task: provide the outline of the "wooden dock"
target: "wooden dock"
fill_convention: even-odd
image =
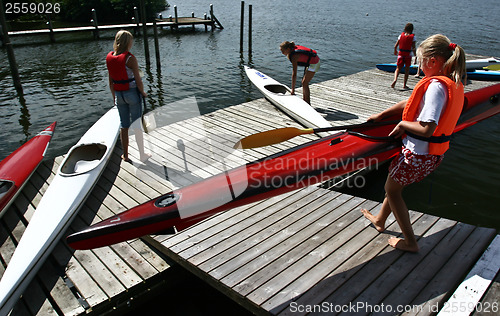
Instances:
[[[97,26],[92,26],[70,27],[58,28],[17,31],[8,31],[8,36],[13,37],[31,35],[44,35],[68,33],[81,32],[95,32],[111,30],[130,29],[138,29],[142,28],[142,23],[129,23],[127,24],[101,25]],[[177,29],[181,26],[192,26],[201,25],[206,27],[210,27],[213,29],[218,27],[214,20],[195,17],[179,17],[177,21],[169,19],[164,19],[156,21],[156,26],[161,27],[169,27],[172,29]],[[146,27],[153,27],[154,23],[146,23]]]
[[[255,314],[272,315],[306,314],[308,308],[315,308],[317,312],[343,311],[349,314],[353,306],[367,308],[384,306],[409,308],[416,306],[406,314],[430,315],[437,311],[463,280],[496,235],[496,231],[412,211],[411,218],[422,250],[417,254],[404,253],[387,246],[387,236],[400,234],[397,225],[392,218],[386,233],[380,234],[360,215],[359,208],[378,209],[380,203],[340,193],[316,185],[220,213],[178,234],[148,236],[108,247],[84,251],[74,251],[61,241],[10,315],[99,315],[114,311],[118,313],[129,310],[134,301],[145,299],[161,284],[168,283],[165,274],[169,269],[169,262],[183,267]],[[173,188],[222,172],[224,167],[214,157],[238,139],[253,133],[279,127],[299,125],[262,98],[151,130],[144,137],[153,156],[147,163],[139,163],[132,136],[131,151],[133,165],[120,161],[121,148],[117,148],[106,170],[70,228],[68,234],[165,193]],[[392,75],[373,69],[352,75],[311,85],[312,105],[334,125],[341,125],[362,122],[371,114],[409,96],[412,91],[391,89]],[[4,270],[23,232],[62,159],[58,157],[42,163],[11,208],[0,221],[0,275]],[[306,135],[272,146],[245,151],[241,163],[252,161],[317,138],[317,135]],[[465,90],[475,90],[491,83],[474,81]],[[196,146],[208,139],[218,139],[207,146]],[[180,139],[186,145],[182,151],[177,146]],[[414,87],[417,79],[410,77],[409,85]]]
[[[11,31],[8,31],[8,37],[14,37],[36,35],[49,35],[52,42],[56,41],[53,35],[57,34],[81,32],[92,32],[94,38],[99,38],[99,32],[101,31],[127,29],[133,29],[139,32],[144,27],[144,23],[140,22],[138,9],[134,7],[135,17],[135,23],[130,23],[106,25],[98,25],[95,10],[92,10],[93,19],[90,22],[94,25],[86,26],[53,28],[50,19],[48,22],[48,28],[44,29]],[[153,22],[145,23],[146,27],[161,28],[168,27],[172,30],[177,30],[182,26],[191,26],[194,30],[195,26],[202,25],[205,29],[206,32],[210,26],[212,31],[216,28],[223,29],[223,26],[214,14],[213,5],[210,5],[210,15],[205,14],[203,18],[195,17],[194,13],[189,17],[179,17],[177,13],[177,6],[174,6],[175,16],[166,18],[158,18]],[[0,29],[0,39],[3,45],[2,35]]]

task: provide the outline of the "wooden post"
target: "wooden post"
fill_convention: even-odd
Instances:
[[[94,39],[98,39],[99,37],[98,23],[97,19],[96,10],[94,9],[92,9],[92,15],[93,19],[90,21],[92,22],[94,27],[95,27],[94,34]]]
[[[163,21],[163,17],[161,13],[158,15],[158,17],[161,21],[162,23]],[[163,25],[161,25],[160,28],[163,29]]]
[[[178,14],[177,7],[178,6],[174,5],[174,9],[175,21],[176,25],[178,22]]]
[[[207,17],[207,13],[205,13],[204,16],[204,20],[205,20],[209,19]],[[205,28],[205,32],[207,32],[207,24],[204,24]]]
[[[241,16],[240,33],[240,53],[244,52],[243,51],[243,38],[244,20],[244,1],[241,1]]]
[[[140,0],[141,10],[140,9],[141,16],[143,33],[143,37],[145,53],[146,65],[149,66],[150,64],[150,57],[148,39],[147,30],[146,13],[145,2],[144,0]]]
[[[3,29],[1,23],[0,25],[0,37],[1,47],[3,48],[5,45],[3,35]],[[3,11],[3,8],[2,9]]]
[[[3,33],[3,41],[6,48],[9,62],[10,68],[14,83],[16,89],[19,94],[23,94],[23,91],[15,57],[13,49],[8,34],[8,30],[5,17],[4,10],[3,0],[0,0],[0,22]]]
[[[140,32],[140,27],[139,22],[140,24],[139,12],[137,7],[134,7],[134,16],[133,20],[134,20],[136,24],[136,28],[134,30],[135,35],[139,34]]]
[[[158,71],[162,70],[161,69],[161,64],[160,57],[161,59],[159,48],[158,33],[157,28],[156,19],[154,19],[153,22],[154,41],[155,46],[155,50],[156,62]]]
[[[54,43],[55,41],[55,39],[52,25],[51,21],[50,16],[51,15],[47,14],[48,21],[47,24],[49,28],[49,37],[51,42]]]
[[[210,4],[210,13],[211,27],[211,31],[214,31],[215,22],[214,17],[213,4]]]
[[[192,27],[193,32],[195,29],[195,25],[193,22]],[[194,18],[195,16],[194,12],[192,12],[191,17]]]
[[[249,22],[248,26],[249,30],[248,41],[248,53],[251,54],[252,52],[252,5],[249,5]]]

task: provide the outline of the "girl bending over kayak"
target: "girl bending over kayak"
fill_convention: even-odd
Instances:
[[[401,152],[391,163],[385,186],[386,195],[379,213],[375,216],[365,209],[361,210],[363,214],[375,227],[380,232],[384,232],[386,220],[392,211],[402,231],[404,239],[393,237],[388,241],[391,246],[406,251],[417,252],[419,247],[411,225],[408,209],[402,197],[402,192],[405,187],[413,183],[420,181],[437,168],[443,159],[443,155],[449,147],[449,141],[462,110],[464,98],[464,89],[461,81],[465,74],[465,52],[461,47],[451,42],[446,36],[438,34],[430,37],[421,43],[417,51],[418,60],[425,76],[415,87],[412,94],[408,100],[400,102],[380,113],[370,116],[369,121],[378,121],[393,115],[402,115],[402,120],[389,135],[403,138],[403,144]]]
[[[293,42],[286,41],[280,44],[280,49],[283,55],[286,55],[291,62],[293,66],[291,88],[291,94],[295,94],[295,90],[297,75],[297,66],[305,66],[304,75],[302,79],[303,96],[303,100],[309,104],[310,104],[310,94],[309,83],[320,67],[320,60],[316,51],[303,46],[297,45]]]

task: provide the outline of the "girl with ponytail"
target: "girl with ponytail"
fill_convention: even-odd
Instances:
[[[407,207],[402,196],[403,189],[410,184],[420,181],[438,167],[442,160],[444,154],[449,147],[449,142],[463,107],[464,91],[462,81],[466,72],[465,59],[465,51],[459,46],[451,42],[446,36],[438,34],[428,38],[421,43],[417,51],[418,60],[425,77],[417,84],[408,100],[400,102],[385,111],[371,116],[368,120],[379,121],[392,115],[402,115],[402,120],[389,135],[403,138],[403,144],[401,152],[391,163],[385,187],[386,195],[379,213],[375,216],[367,210],[361,210],[364,216],[371,221],[375,228],[382,233],[385,229],[385,222],[392,211],[402,231],[404,239],[393,237],[388,241],[391,246],[404,251],[417,252],[419,248],[411,224]]]

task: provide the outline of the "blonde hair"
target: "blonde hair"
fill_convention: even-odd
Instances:
[[[457,84],[463,80],[465,81],[466,72],[465,55],[465,51],[459,46],[453,43],[445,36],[440,34],[436,34],[429,37],[420,44],[417,50],[417,56],[420,61],[425,62],[425,59],[433,57],[440,57],[444,59],[443,73],[450,76]]]
[[[113,46],[116,55],[118,55],[128,51],[133,40],[133,36],[129,31],[123,30],[121,30],[117,32]]]
[[[293,50],[295,48],[296,44],[292,41],[293,42],[287,41],[285,41],[280,44],[280,49],[291,49]]]

